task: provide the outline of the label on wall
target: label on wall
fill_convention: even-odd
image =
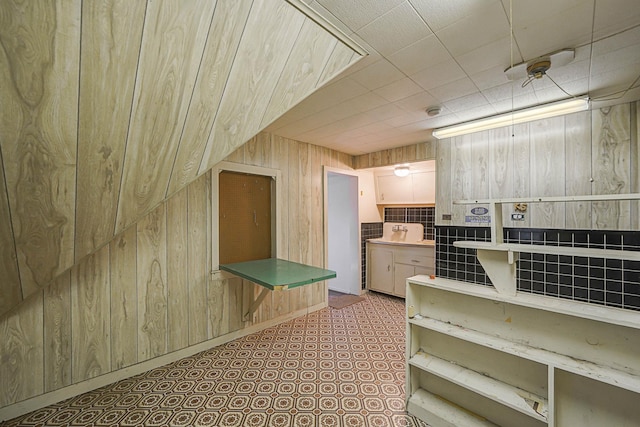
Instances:
[[[485,207],[480,206],[476,206],[469,209],[468,215],[465,215],[465,223],[472,224],[488,224],[491,222],[491,218],[488,214],[489,210]]]

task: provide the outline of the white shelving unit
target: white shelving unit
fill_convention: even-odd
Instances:
[[[541,197],[467,200],[458,200],[452,203],[457,204],[489,204],[489,214],[491,218],[491,242],[459,241],[452,243],[456,247],[476,249],[478,259],[497,291],[504,294],[512,296],[516,295],[516,263],[521,252],[563,255],[628,260],[640,260],[640,252],[636,252],[559,246],[505,244],[503,240],[502,204],[553,202],[594,201],[640,200],[640,194],[621,194],[599,195]]]
[[[407,280],[407,314],[410,310],[418,314],[407,321],[407,361],[406,390],[408,411],[433,426],[555,426],[564,427],[615,426],[639,426],[640,412],[640,313],[631,311],[529,294],[507,295],[492,288],[445,279],[415,276]]]

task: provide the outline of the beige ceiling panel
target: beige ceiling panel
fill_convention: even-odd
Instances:
[[[474,108],[484,107],[488,107],[489,105],[488,101],[482,93],[477,92],[469,95],[447,101],[444,104],[445,107],[452,112],[456,113]]]
[[[638,19],[639,24],[632,28],[614,35],[599,40],[593,44],[593,56],[600,56],[616,50],[631,46],[636,46],[640,45],[640,19]],[[581,50],[588,50],[587,47]],[[640,3],[638,3],[638,7],[640,8]]]
[[[455,58],[464,71],[469,75],[475,74],[490,69],[494,69],[498,63],[503,71],[513,63],[514,65],[523,61],[515,45],[512,46],[511,38],[507,36],[466,53]],[[511,53],[513,47],[513,61]]]
[[[474,83],[481,91],[508,83],[509,81],[504,73],[504,68],[502,65],[498,65],[486,70],[482,71],[478,73],[471,74],[469,77]]]
[[[415,112],[424,113],[427,107],[430,106],[436,105],[440,102],[433,96],[427,92],[423,92],[403,99],[399,101],[395,102],[395,104],[406,111],[411,113]]]
[[[317,0],[318,3],[330,11],[335,16],[353,31],[358,30],[403,2],[405,0],[352,0],[348,1],[342,0]]]
[[[466,0],[444,1],[422,0],[408,0],[428,24],[434,33],[469,16],[483,13],[486,8],[493,6],[493,3],[499,3],[499,0]]]
[[[510,28],[508,16],[503,9],[501,2],[492,2],[492,3],[473,15],[469,15],[458,21],[436,32],[436,34],[452,55],[456,57],[501,39],[510,34]]]
[[[474,83],[467,77],[465,77],[452,82],[429,90],[431,94],[442,102],[457,98],[477,92],[478,90]]]
[[[423,89],[410,79],[408,77],[375,90],[374,92],[388,101],[392,102],[423,92]]]
[[[640,3],[636,0],[598,0],[596,3],[596,18],[594,24],[594,39],[597,40],[604,36],[617,32],[619,28],[637,26],[640,21]]]
[[[382,59],[357,72],[350,75],[350,78],[370,90],[374,90],[387,85],[392,82],[400,80],[406,76],[389,62],[385,59]]]
[[[520,81],[508,81],[503,84],[482,91],[485,96],[490,102],[494,102],[512,98],[513,97],[529,96],[533,94],[533,88],[530,84],[524,87],[523,88]]]
[[[390,61],[403,72],[408,75],[414,74],[422,70],[451,59],[453,58],[435,35],[431,35],[399,50],[393,54],[389,56]]]
[[[457,80],[466,76],[466,75],[462,69],[455,60],[451,59],[428,68],[427,68],[409,77],[422,87],[427,90],[444,85]]]
[[[368,41],[371,46],[384,56],[388,56],[399,49],[410,45],[432,34],[432,32],[427,26],[421,18],[408,3],[403,3],[396,7],[364,27],[357,31],[357,34]]]

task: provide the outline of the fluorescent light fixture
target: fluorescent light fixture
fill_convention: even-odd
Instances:
[[[409,166],[407,165],[399,165],[394,168],[394,174],[399,177],[404,177],[409,175]]]
[[[586,110],[589,108],[589,98],[576,98],[555,103],[546,104],[527,109],[507,113],[469,122],[437,129],[432,132],[433,137],[439,139],[446,138],[512,125],[556,116]]]

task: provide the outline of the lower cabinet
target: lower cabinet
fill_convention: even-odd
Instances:
[[[434,273],[434,248],[430,246],[419,246],[368,243],[367,248],[368,259],[367,264],[367,273],[368,289],[401,297],[405,297],[406,279],[416,275],[429,275]]]
[[[407,320],[407,371],[406,384],[407,410],[433,427],[450,426],[557,426],[562,427],[639,426],[640,415],[640,313],[631,311],[530,294],[500,295],[492,288],[450,280],[420,276],[407,279],[406,311],[417,314]]]

